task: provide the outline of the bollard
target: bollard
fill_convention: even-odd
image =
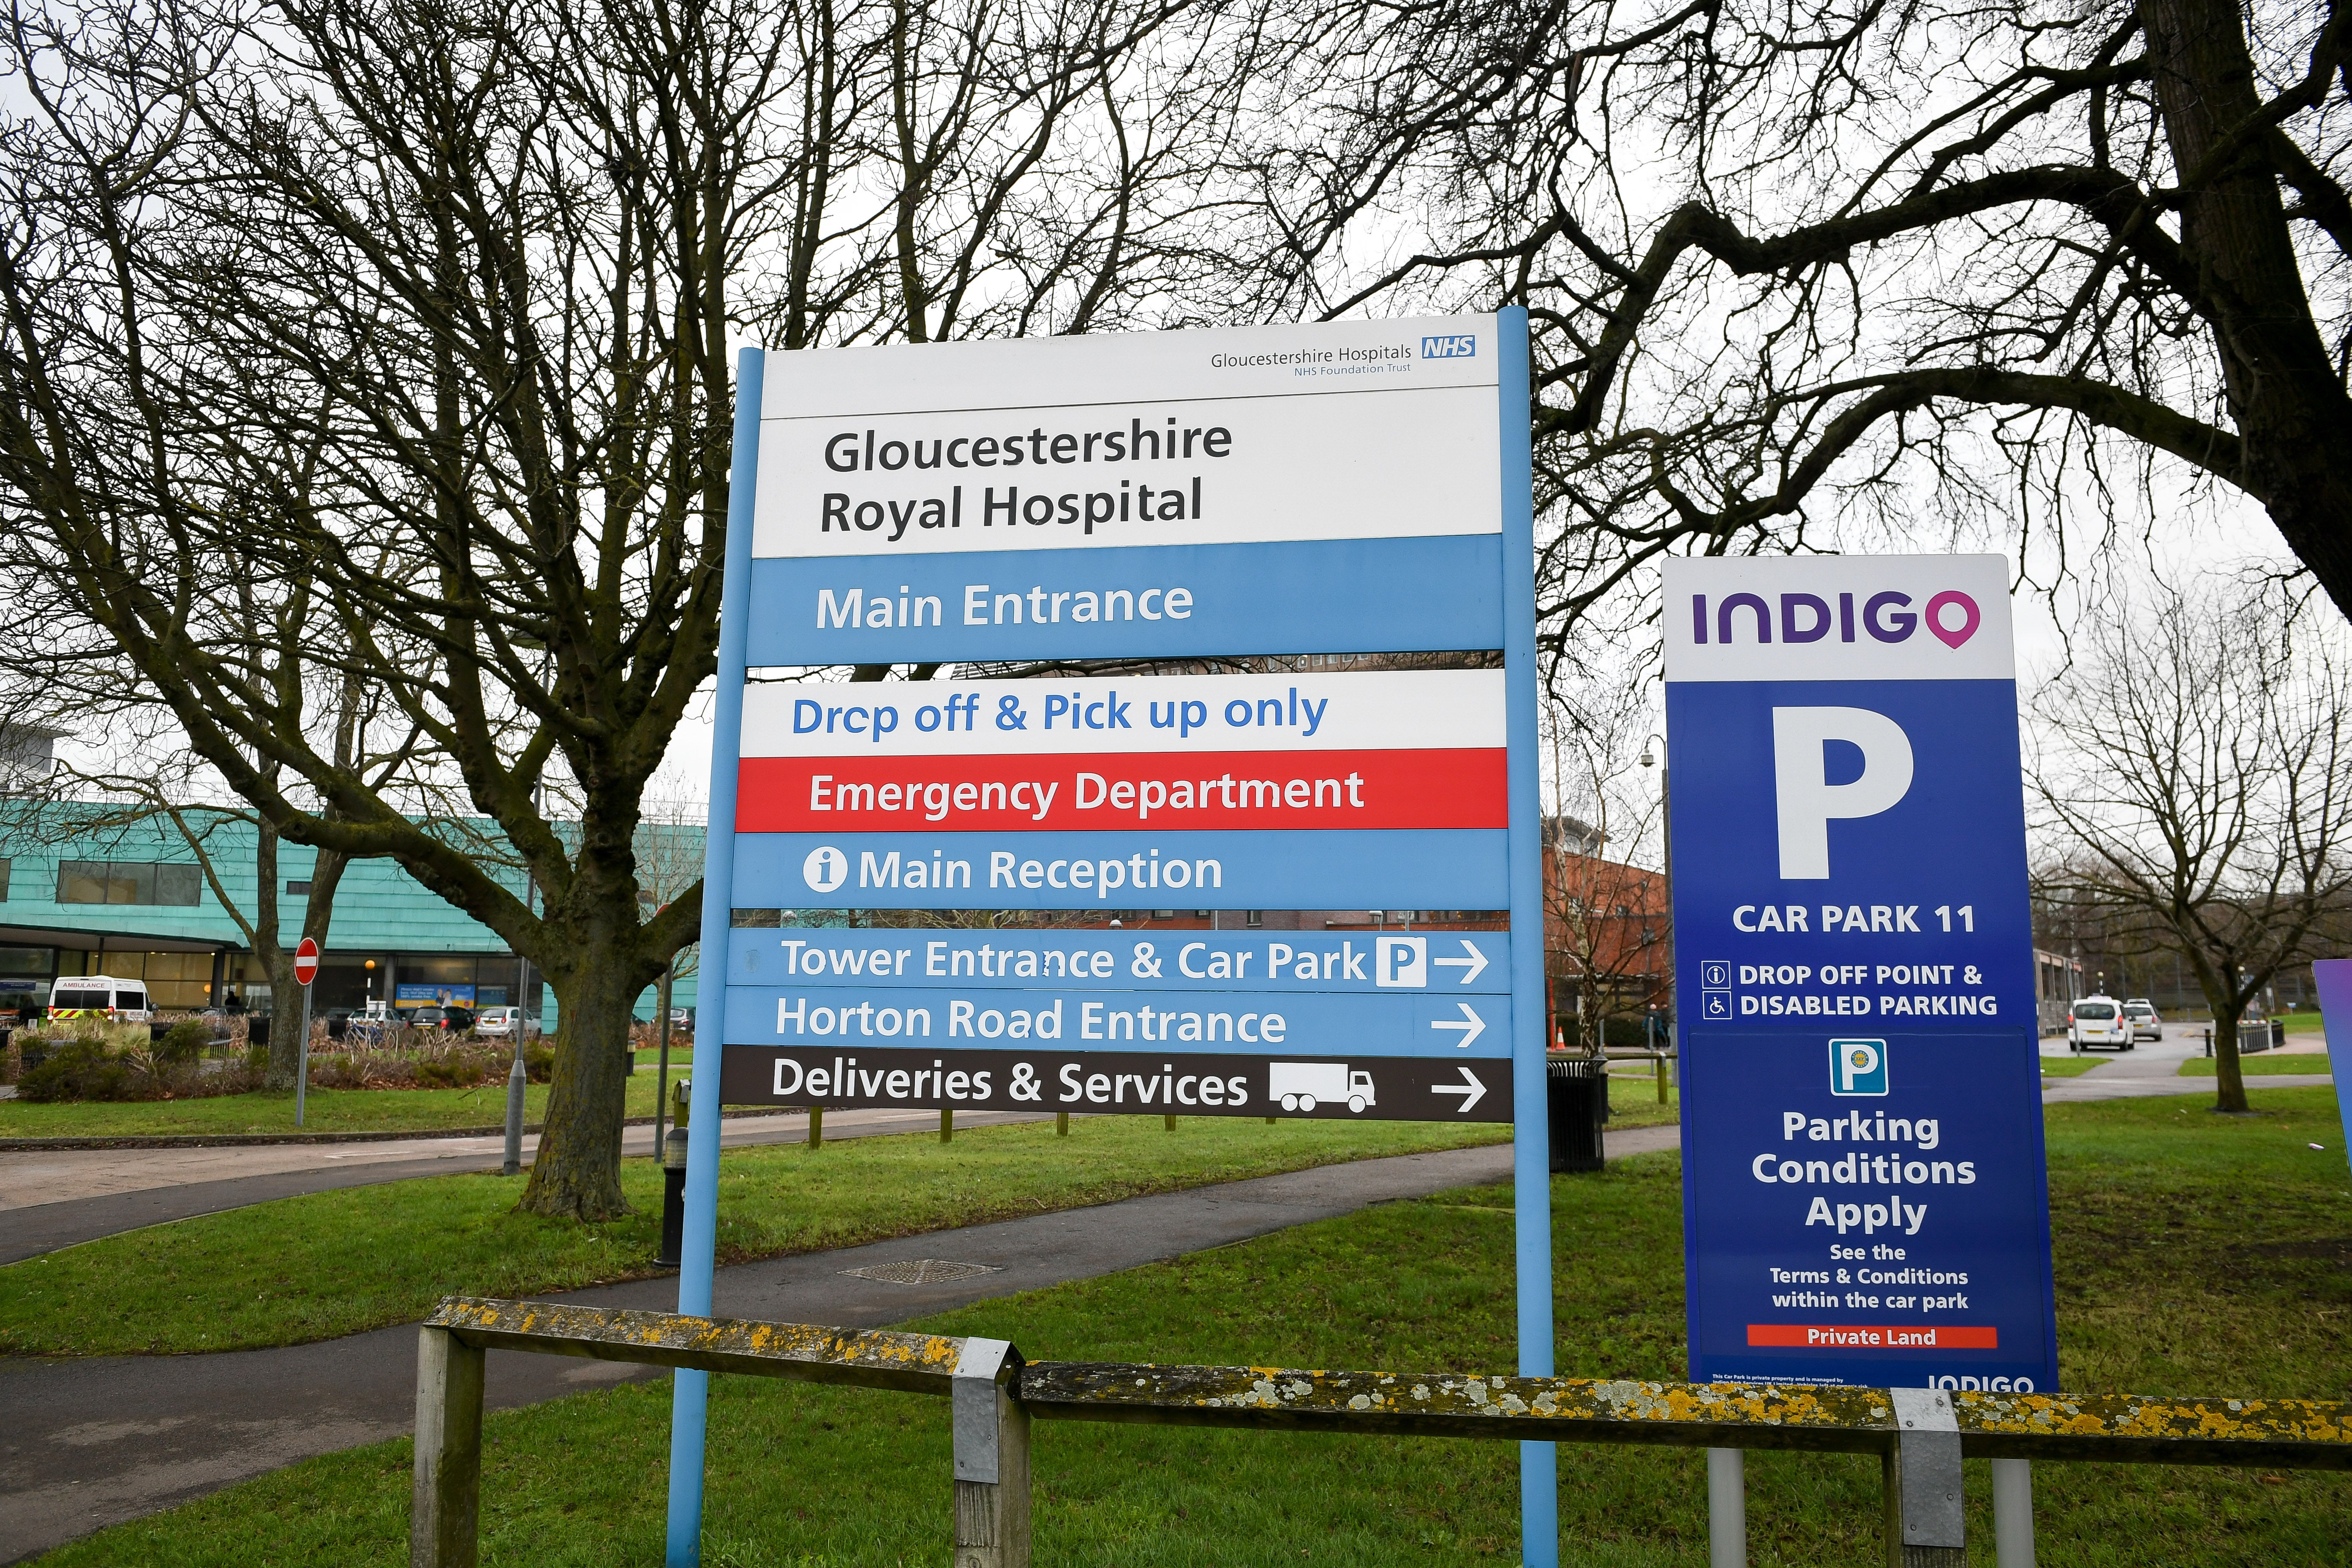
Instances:
[[[1897,1424],[1897,1441],[1884,1461],[1886,1561],[1889,1568],[1967,1568],[1960,1434],[1949,1394],[1942,1390],[1895,1388],[1888,1391]]]
[[[823,1120],[824,1110],[822,1106],[811,1106],[809,1113],[808,1145],[813,1148],[821,1147],[823,1143]]]
[[[674,1120],[659,1152],[664,1171],[664,1195],[661,1242],[656,1262],[658,1267],[680,1267],[685,1208],[684,1194],[689,1139],[688,1131],[691,1087],[690,1079],[682,1077],[673,1085]]]
[[[688,1141],[685,1128],[674,1126],[667,1133],[661,1153],[664,1184],[660,1245],[656,1260],[656,1267],[674,1268],[680,1266],[685,1210],[685,1191]]]
[[[1164,1117],[1164,1131],[1173,1133],[1177,1129],[1177,1118],[1171,1114]]]
[[[952,1110],[943,1107],[940,1113],[940,1142],[943,1144],[950,1143],[953,1135]]]
[[[1069,1113],[1065,1110],[1055,1112],[1056,1136],[1065,1137],[1069,1136],[1070,1121]]]
[[[1266,1116],[1265,1120],[1265,1124],[1272,1127],[1277,1123],[1277,1118],[1274,1116]]]
[[[1028,1568],[1031,1548],[1029,1415],[1012,1395],[1011,1384],[1023,1364],[1019,1352],[1008,1342],[973,1337],[964,1341],[951,1380],[951,1425],[954,1461],[953,1568]]]

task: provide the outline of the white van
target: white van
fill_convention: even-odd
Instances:
[[[2134,1048],[2135,1027],[2119,1003],[2111,997],[2094,996],[2078,999],[2070,1005],[2068,1022],[2070,1049],[2079,1051],[2103,1046],[2128,1051]]]
[[[150,999],[142,980],[99,975],[60,978],[54,982],[47,1011],[52,1020],[95,1016],[117,1023],[146,1023],[152,1019]]]

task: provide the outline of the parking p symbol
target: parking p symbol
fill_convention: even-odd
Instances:
[[[1376,979],[1378,986],[1425,988],[1427,984],[1426,939],[1423,937],[1382,937],[1376,939]]]

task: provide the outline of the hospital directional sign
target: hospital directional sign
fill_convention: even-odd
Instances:
[[[738,376],[702,951],[725,955],[720,1062],[695,1077],[680,1310],[709,1310],[719,1104],[1513,1121],[1521,1373],[1551,1372],[1549,1186],[1542,1111],[1546,1035],[1526,316],[1486,316],[745,354]],[[1507,910],[1508,931],[1108,931],[1110,913],[1154,904],[1232,908]],[[824,668],[1061,661],[1188,666],[1193,674],[864,682],[810,679]],[[691,1562],[699,1523],[701,1381],[678,1376],[669,1557]],[[1523,1444],[1523,1561],[1556,1561],[1551,1446]],[[1059,910],[1033,929],[915,929],[892,910]],[[1360,655],[1452,654],[1431,668],[1387,669]],[[845,928],[800,911],[862,911]]]
[[[1263,932],[1188,931],[1146,935],[1102,931],[738,927],[730,932],[727,985],[854,985],[877,982],[903,986],[1170,990],[1388,994],[1507,994],[1510,991],[1508,936],[1499,932]]]
[[[1686,1291],[1691,1375],[1696,1378],[2053,1391],[2058,1379],[2007,563],[1987,555],[1674,561],[1665,571],[1668,726],[1677,978],[1683,1010]]]

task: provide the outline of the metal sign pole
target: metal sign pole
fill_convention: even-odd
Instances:
[[[302,985],[302,999],[298,1060],[296,1124],[299,1129],[304,1125],[311,1013],[311,984],[307,983]]]
[[[1503,510],[1503,585],[1508,751],[1510,907],[1513,1009],[1514,1172],[1519,1374],[1552,1376],[1554,1349],[1549,1155],[1547,1121],[1545,978],[1535,627],[1528,326],[1525,310],[1513,307],[1497,313]],[[1521,1444],[1522,1563],[1528,1568],[1554,1568],[1558,1561],[1556,1445],[1530,1442]]]
[[[752,536],[765,352],[745,347],[738,353],[730,500],[723,580],[700,942],[705,969],[726,963],[733,893],[734,842],[744,673],[748,647]],[[708,1316],[713,1296],[722,1048],[715,1045],[706,1064],[698,1028],[697,1067],[691,1081],[678,1310],[682,1315]],[[698,1568],[709,1373],[683,1367],[675,1373],[666,1568]],[[708,1032],[711,1042],[723,1041],[723,1011],[718,1028]]]

